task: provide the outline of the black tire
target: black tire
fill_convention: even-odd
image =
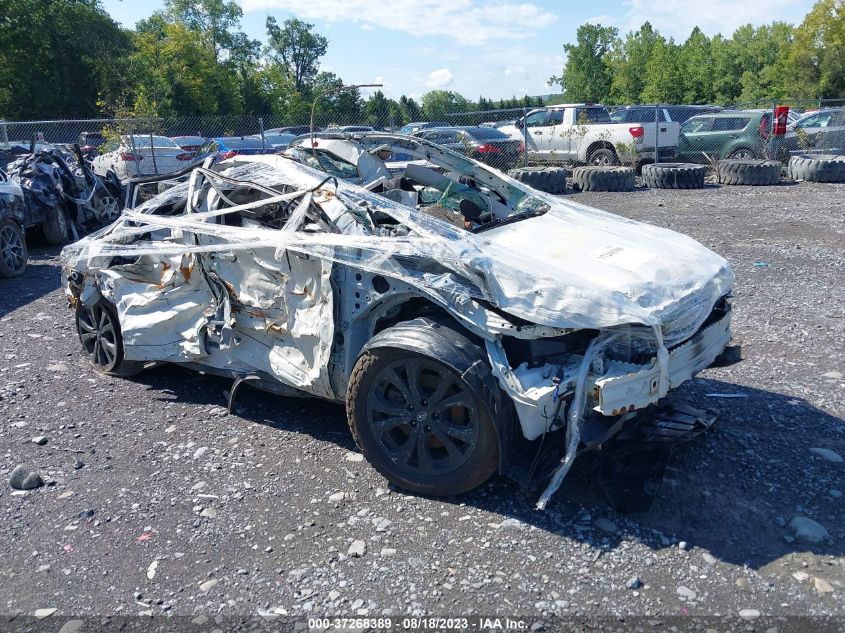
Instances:
[[[633,168],[625,167],[613,167],[584,166],[573,169],[573,188],[582,191],[630,191],[634,189],[635,183],[635,172]]]
[[[615,166],[619,164],[619,160],[615,150],[607,147],[600,147],[591,151],[587,159],[587,164],[594,166]]]
[[[0,220],[0,278],[13,278],[22,275],[27,268],[28,252],[24,231],[16,221],[8,217]]]
[[[796,180],[801,180],[810,182],[835,183],[845,182],[845,155],[828,155],[824,154],[810,155],[792,156],[789,162],[788,173],[789,177]]]
[[[134,376],[143,370],[144,362],[128,361],[124,358],[124,347],[118,317],[113,307],[103,299],[89,307],[79,304],[76,310],[76,326],[79,339],[92,367],[102,373],[113,376],[124,377]]]
[[[566,192],[566,180],[567,172],[565,168],[559,167],[544,167],[542,168],[520,168],[514,169],[508,172],[511,177],[537,190],[553,194],[562,194]]]
[[[70,240],[69,221],[63,209],[59,207],[49,211],[46,218],[42,224],[42,231],[46,242],[51,245],[66,245]]]
[[[644,184],[649,188],[670,189],[699,189],[704,187],[705,173],[705,166],[691,163],[660,163],[643,165],[642,176]]]
[[[484,380],[491,376],[480,348],[456,330],[421,319],[396,325],[412,332],[428,329],[426,335],[438,337],[434,346],[418,345],[418,351],[393,347],[369,347],[360,355],[351,375],[347,393],[346,406],[349,425],[356,443],[372,466],[392,483],[415,493],[433,496],[449,496],[465,493],[481,485],[496,472],[499,462],[499,444],[494,419],[495,406],[484,386]],[[439,358],[467,358],[468,353],[475,359],[468,370],[460,372]],[[447,402],[455,402],[453,406],[443,406]]]
[[[761,160],[719,160],[717,167],[717,176],[719,184],[734,185],[749,185],[753,186],[774,185],[780,181],[781,163],[777,161]]]

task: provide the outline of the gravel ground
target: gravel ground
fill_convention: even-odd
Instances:
[[[56,251],[34,247],[30,270],[20,280],[0,281],[5,296],[0,315],[0,415],[4,421],[0,529],[0,613],[22,615],[55,608],[57,615],[251,615],[269,610],[293,615],[370,614],[676,615],[800,614],[845,616],[845,525],[843,507],[845,436],[844,186],[803,184],[760,188],[712,187],[699,191],[570,194],[568,198],[689,234],[728,258],[735,270],[734,331],[745,359],[732,367],[708,370],[680,389],[692,404],[717,409],[721,417],[712,431],[676,449],[657,501],[646,515],[615,514],[595,484],[576,466],[547,512],[537,512],[515,484],[498,476],[473,494],[450,500],[424,499],[393,489],[357,453],[340,406],[312,400],[279,398],[245,389],[235,416],[224,410],[227,381],[166,365],[127,381],[94,374],[83,357],[59,285]],[[49,484],[31,492],[14,492],[6,482],[18,463],[40,473]],[[795,535],[794,518],[808,517],[825,527],[829,535],[816,543]]]

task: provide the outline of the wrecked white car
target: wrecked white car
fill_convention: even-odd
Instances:
[[[426,142],[395,135],[371,135],[359,142],[380,154],[404,152],[432,167],[409,162],[404,172],[365,178],[365,188],[282,156],[241,156],[192,170],[190,179],[125,212],[113,225],[64,249],[64,287],[75,312],[80,341],[96,370],[127,377],[155,361],[175,363],[234,378],[229,404],[242,381],[284,395],[310,395],[345,403],[353,436],[369,462],[395,485],[423,494],[448,495],[469,491],[514,462],[517,450],[558,451],[541,478],[547,486],[537,505],[544,506],[581,450],[626,432],[673,389],[713,363],[729,342],[732,274],[725,260],[686,236],[537,192],[479,163]]]

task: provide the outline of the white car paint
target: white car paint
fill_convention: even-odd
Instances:
[[[565,104],[532,110],[512,124],[497,128],[512,138],[525,142],[529,158],[540,161],[590,163],[595,150],[603,146],[612,148],[622,160],[653,158],[655,151],[655,138],[662,157],[674,156],[678,143],[681,125],[677,122],[645,123],[591,123],[584,120],[584,113],[591,111],[607,111],[603,105],[583,104]],[[635,154],[621,147],[628,146],[635,149]]]
[[[117,147],[103,146],[109,150],[92,160],[92,170],[103,178],[112,170],[122,182],[138,176],[172,173],[186,167],[189,154],[184,151],[172,139],[162,136],[152,136],[152,143],[149,135],[123,136]]]

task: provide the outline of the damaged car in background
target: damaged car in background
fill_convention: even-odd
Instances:
[[[452,495],[475,489],[498,471],[516,476],[530,490],[542,486],[537,506],[544,508],[579,454],[608,450],[616,441],[635,446],[666,446],[711,424],[711,415],[668,400],[668,393],[714,362],[730,341],[732,272],[725,260],[689,237],[538,192],[478,162],[418,138],[380,133],[357,136],[346,159],[322,151],[324,140],[293,150],[298,156],[237,156],[214,165],[211,158],[191,171],[187,180],[126,211],[114,224],[63,249],[63,281],[83,348],[96,370],[126,377],[162,361],[232,378],[230,410],[242,383],[287,396],[313,396],[345,403],[350,429],[367,460],[395,486],[426,495]],[[410,155],[403,167],[384,167],[394,155]],[[637,485],[654,495],[653,472]],[[617,477],[632,460],[613,460]],[[630,489],[634,476],[620,477]]]
[[[74,146],[70,152],[55,146],[42,144],[28,149],[18,146],[1,154],[0,159],[5,168],[0,179],[0,187],[5,194],[2,212],[3,219],[1,247],[5,263],[0,268],[0,277],[13,277],[23,273],[26,266],[26,244],[24,239],[27,232],[39,231],[47,244],[64,245],[80,236],[114,221],[120,215],[122,191],[119,184],[103,180],[90,170],[78,146]],[[5,221],[10,218],[14,225]]]

